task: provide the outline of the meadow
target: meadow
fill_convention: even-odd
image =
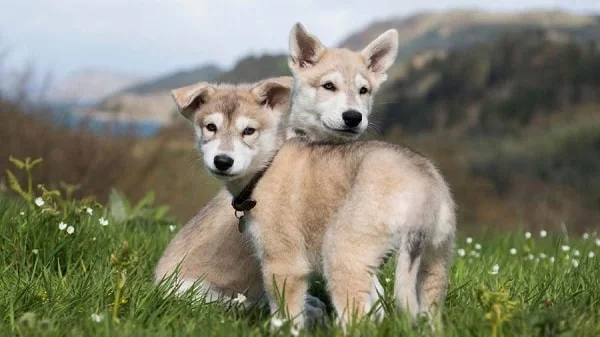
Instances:
[[[92,199],[73,199],[67,185],[63,190],[49,190],[29,182],[30,175],[25,172],[23,180],[7,179],[16,193],[0,192],[0,336],[256,336],[269,335],[270,316],[267,310],[256,307],[244,310],[239,302],[243,297],[232,303],[201,303],[191,291],[177,298],[168,289],[169,281],[157,286],[153,282],[153,269],[163,250],[182,225],[169,217],[166,207],[154,205],[153,195],[149,194],[136,204],[131,204],[118,192],[112,191],[107,204],[103,206]],[[448,292],[442,317],[444,336],[600,336],[600,242],[597,233],[572,234],[565,230],[552,232],[544,231],[483,232],[471,237],[459,236]],[[394,308],[392,299],[387,296],[383,302],[387,316],[378,326],[370,321],[357,322],[349,332],[348,336],[436,336],[424,318],[412,323]],[[331,317],[324,327],[298,332],[284,323],[274,336],[304,335],[325,336],[342,336],[342,332],[333,325]],[[384,266],[380,277],[388,295],[393,291],[393,260]],[[34,161],[23,162],[16,160],[15,166],[34,173]],[[323,281],[315,280],[313,290],[325,299]]]

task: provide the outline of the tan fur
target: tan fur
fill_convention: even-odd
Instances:
[[[399,305],[414,315],[421,311],[429,311],[431,305],[442,300],[454,236],[454,219],[453,202],[446,184],[432,164],[425,158],[407,149],[380,142],[359,142],[341,145],[309,145],[291,140],[280,151],[254,191],[253,198],[259,203],[249,214],[251,224],[249,228],[261,260],[266,290],[274,313],[279,310],[278,296],[285,298],[285,310],[298,324],[302,324],[302,300],[306,290],[306,281],[310,272],[321,268],[326,277],[334,304],[343,324],[347,324],[351,313],[356,312],[360,317],[371,309],[372,276],[376,273],[382,259],[389,250],[398,250],[399,258],[412,251],[403,246],[406,239],[415,233],[422,235],[423,252],[419,252],[416,260],[404,264],[400,260],[396,278],[402,280],[406,275],[415,274],[412,283],[413,291],[398,297]],[[426,297],[421,303],[417,299],[417,287],[421,288]],[[417,265],[422,256],[429,259],[427,264]],[[423,279],[418,285],[416,276],[419,272]],[[396,283],[397,288],[409,286]]]
[[[230,205],[232,196],[227,190],[223,189],[183,227],[172,240],[159,261],[155,271],[157,281],[171,274],[180,266],[179,275],[180,279],[193,282],[200,280],[214,290],[228,297],[233,296],[237,293],[245,293],[250,301],[256,302],[262,297],[262,279],[258,261],[255,257],[250,242],[238,232],[236,219]]]

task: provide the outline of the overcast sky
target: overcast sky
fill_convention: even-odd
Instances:
[[[396,1],[374,0],[346,1],[344,5],[322,0],[287,1],[246,0],[6,0],[0,0],[0,45],[3,49],[10,48],[12,65],[30,62],[40,69],[51,71],[58,77],[83,68],[103,69],[142,75],[151,76],[182,68],[188,68],[209,62],[228,67],[238,58],[250,53],[281,52],[286,51],[288,32],[294,22],[301,21],[327,45],[337,44],[346,36],[376,19],[412,14],[417,11],[456,8],[475,8],[499,11],[514,11],[528,9],[563,9],[583,13],[600,13],[600,0],[445,0]]]

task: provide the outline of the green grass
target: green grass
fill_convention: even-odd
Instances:
[[[111,216],[115,213],[100,207],[93,208],[93,216],[71,204],[59,215],[42,212],[42,208],[0,195],[0,336],[260,336],[269,334],[269,316],[267,311],[256,308],[246,311],[221,304],[204,304],[193,300],[192,294],[176,297],[169,293],[166,286],[157,287],[152,283],[153,269],[163,250],[180,225],[167,220],[155,220],[151,212],[141,212],[132,219],[120,221]],[[459,239],[456,249],[465,249],[465,256],[456,256],[443,316],[445,336],[492,336],[492,310],[496,310],[506,320],[499,328],[497,336],[600,336],[600,256],[588,258],[589,252],[600,253],[593,234],[588,240],[552,233],[542,239],[537,232],[529,240],[521,232],[509,234],[491,234],[476,238],[468,245],[464,237]],[[390,312],[380,325],[364,322],[356,324],[349,334],[355,336],[415,336],[432,335],[423,319],[413,326],[391,306],[388,298],[386,305]],[[338,336],[341,332],[333,326],[306,332],[302,335]],[[389,294],[392,286],[387,280],[392,268],[388,265],[381,277]],[[61,220],[75,229],[71,235],[58,227]],[[284,325],[283,330],[273,334],[281,336],[289,335],[289,327]],[[120,296],[116,296],[117,283],[125,279]],[[108,218],[108,226],[99,225],[100,217]],[[491,273],[494,264],[500,266],[497,276]],[[92,314],[102,315],[103,319],[97,322],[92,319]],[[563,244],[571,246],[568,254],[560,249]],[[128,242],[127,254],[123,254],[123,240]],[[579,264],[575,269],[571,258],[576,258]],[[517,249],[516,256],[509,253],[512,247]],[[546,254],[546,258],[539,259],[540,253]],[[474,248],[476,243],[481,244],[481,249]],[[173,232],[170,228],[171,224],[177,226]],[[115,301],[120,304],[115,312]],[[575,257],[575,249],[581,254]]]

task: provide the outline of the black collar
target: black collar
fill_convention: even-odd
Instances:
[[[255,187],[266,171],[268,167],[266,167],[255,174],[248,183],[237,196],[232,199],[232,205],[235,210],[239,212],[245,212],[249,211],[256,206],[256,201],[251,199],[250,200]]]
[[[232,203],[232,207],[236,210],[236,217],[238,217],[237,212],[248,212],[256,206],[256,200],[251,199],[253,191],[258,183],[270,166],[273,159],[271,159],[265,166],[264,168],[259,171],[251,178],[249,182],[236,197],[233,198]],[[275,153],[274,158],[277,153]]]

